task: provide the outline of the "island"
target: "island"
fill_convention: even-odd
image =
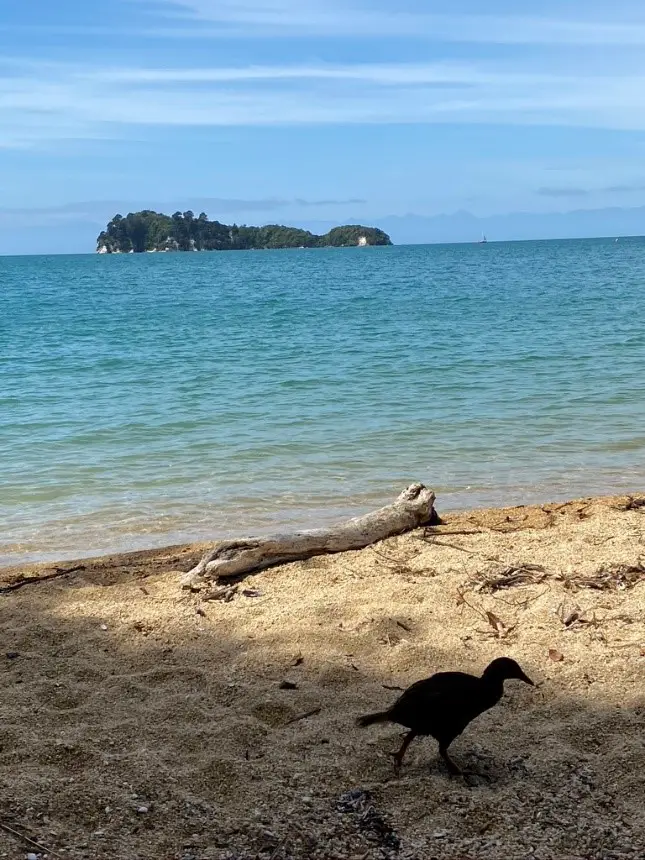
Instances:
[[[148,210],[123,215],[116,214],[97,238],[97,254],[189,251],[254,250],[297,248],[312,248],[392,245],[390,237],[378,228],[355,225],[339,226],[322,235],[316,235],[306,230],[279,225],[268,225],[261,227],[227,225],[215,220],[211,221],[203,211],[197,218],[192,211],[175,213],[171,216]]]

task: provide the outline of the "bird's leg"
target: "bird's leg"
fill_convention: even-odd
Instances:
[[[489,782],[489,777],[474,771],[465,771],[458,767],[448,754],[447,747],[440,745],[439,752],[446,764],[451,774],[457,776],[461,776],[468,784],[468,777],[474,777],[481,778]]]
[[[446,764],[450,773],[453,775],[462,776],[464,775],[463,771],[455,764],[448,754],[447,750],[447,746],[441,745],[439,747],[439,753],[442,758]]]
[[[401,768],[402,762],[406,751],[411,742],[413,741],[416,736],[415,731],[409,731],[406,735],[398,752],[390,753],[394,760],[395,772],[398,774]]]

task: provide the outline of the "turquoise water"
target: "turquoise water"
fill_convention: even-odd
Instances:
[[[437,490],[439,510],[555,499],[645,487],[645,240],[585,241],[170,255],[0,258],[0,562],[53,558],[324,523],[389,502],[410,480],[421,480]]]

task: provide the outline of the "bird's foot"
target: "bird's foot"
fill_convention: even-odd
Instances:
[[[451,776],[461,778],[469,785],[475,785],[479,784],[476,780],[482,780],[489,782],[490,778],[486,775],[478,771],[466,770],[459,767],[453,760],[446,756],[444,756],[444,761]]]
[[[486,784],[490,784],[491,779],[488,775],[475,771],[461,771],[460,775],[464,780],[466,784],[472,787],[479,785],[483,780]]]
[[[396,752],[391,752],[389,755],[393,760],[395,776],[399,776],[401,771],[402,759],[398,751]]]

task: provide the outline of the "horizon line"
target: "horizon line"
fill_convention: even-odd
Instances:
[[[485,244],[478,240],[466,240],[393,243],[389,246],[368,246],[360,248],[361,252],[365,252],[367,248],[382,250],[388,248],[456,246],[513,244],[543,242],[581,242],[596,241],[645,239],[645,233],[625,233],[617,235],[557,237],[559,238],[539,237],[516,239],[487,239]],[[302,250],[313,251],[349,251],[354,250],[354,246],[342,246],[334,247],[330,246],[322,248],[282,248],[217,250],[207,251],[171,251],[166,253],[172,256],[179,256],[209,253],[216,254],[236,252],[243,253],[298,251]],[[1,258],[60,257],[64,256],[75,257],[143,257],[154,256],[150,252],[100,255],[96,251],[78,252],[69,252],[27,253],[15,254],[0,252]]]

